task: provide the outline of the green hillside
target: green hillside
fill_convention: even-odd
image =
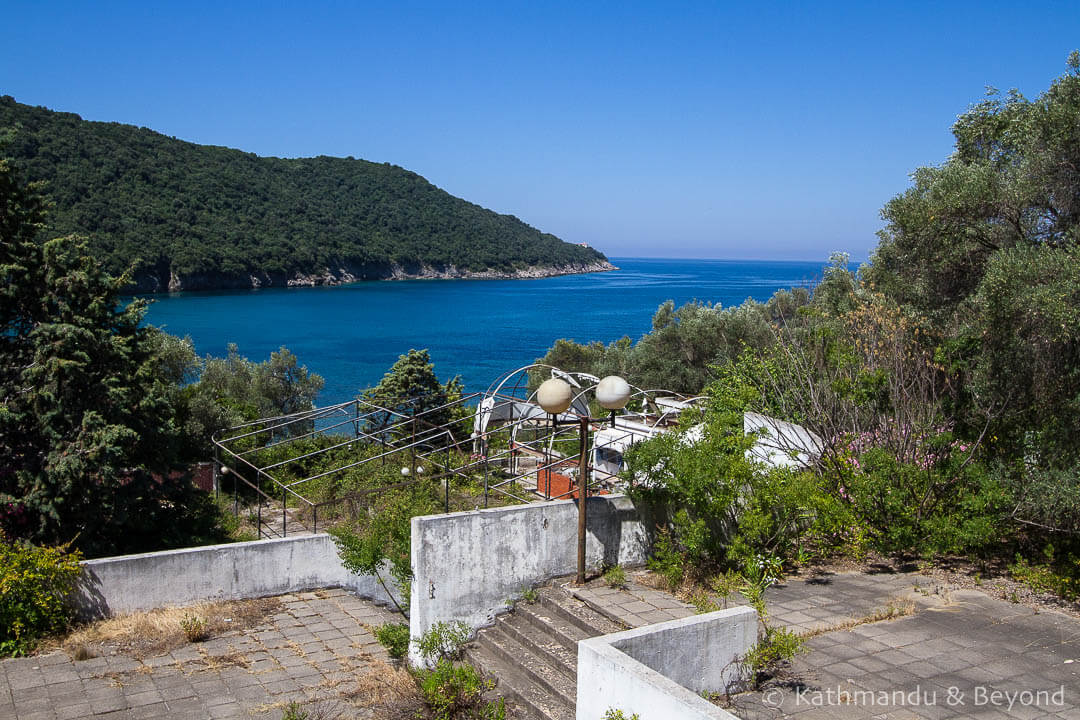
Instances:
[[[109,271],[117,274],[134,265],[138,289],[153,292],[174,288],[193,289],[319,283],[453,271],[511,273],[540,268],[566,272],[601,269],[607,259],[596,250],[563,242],[508,215],[500,215],[446,193],[418,175],[394,165],[330,157],[282,159],[186,142],[131,125],[84,121],[78,115],[23,105],[8,96],[0,97],[0,129],[15,129],[6,152],[31,180],[43,180],[55,206],[49,216],[50,234],[86,234]]]

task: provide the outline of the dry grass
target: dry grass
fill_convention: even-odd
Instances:
[[[414,718],[423,713],[425,706],[423,698],[412,675],[403,667],[376,660],[369,664],[367,672],[358,678],[354,689],[341,693],[341,697],[348,700],[356,706],[373,711],[375,717],[391,720]]]
[[[798,634],[803,638],[809,638],[830,632],[841,630],[848,630],[861,625],[889,620],[912,615],[916,612],[916,602],[909,598],[894,597],[888,600],[887,604],[860,618],[853,618],[843,622]]]
[[[53,638],[42,645],[43,652],[61,648],[78,660],[105,654],[124,654],[139,659],[163,654],[188,643],[182,624],[185,618],[197,617],[203,621],[206,637],[214,637],[228,632],[252,627],[261,623],[268,616],[280,610],[280,601],[274,597],[260,599],[203,603],[183,608],[164,608],[106,619],[77,627],[65,636]]]

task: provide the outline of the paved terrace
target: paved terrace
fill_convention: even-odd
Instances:
[[[1065,615],[998,600],[974,590],[953,590],[927,577],[914,574],[843,573],[791,580],[767,591],[768,606],[774,623],[811,636],[806,642],[807,652],[797,657],[786,675],[768,683],[762,691],[738,696],[730,710],[744,720],[795,718],[802,720],[895,720],[913,718],[944,718],[1080,720],[1080,621]],[[665,593],[632,583],[623,591],[595,584],[573,593],[611,618],[631,627],[692,615],[695,609]],[[892,605],[895,609],[913,603],[915,613],[892,620],[863,622]]]
[[[339,589],[280,596],[282,610],[251,631],[237,631],[142,661],[120,655],[103,656],[75,662],[65,652],[0,661],[0,718],[19,720],[61,720],[69,718],[106,718],[113,720],[156,718],[203,720],[211,718],[279,718],[288,701],[318,701],[334,696],[336,688],[354,681],[371,661],[389,658],[365,626],[400,620],[399,616]],[[348,717],[365,716],[359,710]]]
[[[768,591],[773,621],[798,631],[815,633],[786,676],[772,682],[762,691],[738,696],[732,711],[745,720],[796,718],[800,720],[896,720],[910,718],[1021,718],[1035,720],[1080,720],[1080,620],[995,599],[977,591],[948,589],[923,576],[851,573],[792,580]],[[282,596],[282,610],[253,631],[237,632],[142,661],[118,655],[74,661],[62,652],[0,662],[0,719],[35,720],[94,717],[122,720],[145,718],[278,718],[287,702],[325,699],[361,674],[369,663],[388,658],[365,626],[396,620],[397,616],[340,589]],[[606,615],[630,627],[691,615],[695,610],[669,594],[633,583],[619,591],[595,583],[574,592]],[[915,603],[915,613],[898,619],[850,625],[904,599]],[[347,717],[365,717],[359,709]]]

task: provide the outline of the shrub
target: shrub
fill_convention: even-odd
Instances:
[[[283,711],[282,720],[308,720],[310,715],[302,706],[301,704],[295,701],[290,701],[285,707]]]
[[[375,633],[376,639],[387,651],[391,658],[399,659],[405,656],[408,651],[410,639],[408,623],[387,623],[376,628]]]
[[[492,680],[484,678],[473,666],[466,664],[457,665],[445,658],[439,660],[432,670],[418,672],[418,685],[435,720],[452,720],[456,718],[480,718],[486,720],[502,720],[505,716],[505,705],[502,698],[484,703],[483,696],[495,686]]]
[[[40,636],[65,629],[73,617],[73,609],[68,600],[80,574],[78,551],[69,552],[67,547],[39,547],[16,541],[9,541],[0,532],[0,655],[16,655],[27,651]]]
[[[456,660],[460,657],[468,641],[471,629],[463,621],[444,622],[440,621],[433,624],[431,628],[421,636],[418,642],[418,648],[422,657],[427,660]]]
[[[191,614],[185,614],[180,621],[180,627],[184,635],[189,642],[199,642],[206,639],[209,635],[206,620],[199,615]]]
[[[856,522],[863,530],[871,545],[884,552],[916,551],[926,555],[937,553],[968,553],[977,552],[1000,541],[1008,509],[1009,491],[978,462],[969,462],[962,452],[953,452],[954,441],[950,433],[943,433],[930,444],[926,459],[916,462],[902,462],[883,448],[870,448],[857,459],[857,469],[848,476],[839,491],[846,495]]]
[[[610,588],[619,589],[626,587],[627,583],[627,579],[625,571],[621,565],[615,565],[607,570],[603,576],[603,580]]]

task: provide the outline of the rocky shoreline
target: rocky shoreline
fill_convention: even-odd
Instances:
[[[149,269],[136,273],[133,292],[147,294],[187,291],[329,286],[372,280],[449,279],[532,279],[574,274],[612,271],[619,269],[606,260],[601,262],[555,266],[536,266],[510,271],[487,270],[481,271],[464,270],[452,265],[441,266],[423,265],[402,265],[393,263],[342,264],[335,269],[327,268],[315,273],[260,273],[238,274],[212,272],[180,274],[167,270]]]

